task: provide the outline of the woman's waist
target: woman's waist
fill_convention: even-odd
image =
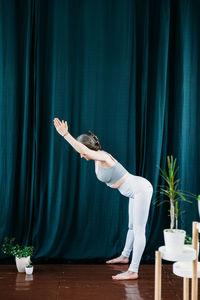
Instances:
[[[114,183],[111,185],[108,186],[115,189],[119,189],[121,185],[122,186],[124,184],[127,179],[131,174],[128,172],[125,174],[119,179]]]

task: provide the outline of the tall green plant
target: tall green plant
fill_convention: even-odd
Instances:
[[[186,192],[181,191],[178,187],[179,187],[180,179],[177,179],[176,177],[179,167],[176,167],[177,158],[173,159],[173,156],[167,156],[167,165],[168,169],[166,170],[159,168],[161,175],[162,178],[164,179],[165,183],[164,185],[160,185],[158,191],[161,195],[165,197],[166,196],[167,198],[160,202],[159,200],[159,204],[161,204],[165,202],[169,202],[170,204],[170,211],[169,209],[170,217],[170,228],[171,232],[175,227],[177,230],[178,226],[178,216],[180,215],[179,204],[180,201],[185,201],[190,203],[192,202],[188,200],[184,197],[188,197],[197,198],[194,194]],[[155,203],[158,203],[157,199]]]

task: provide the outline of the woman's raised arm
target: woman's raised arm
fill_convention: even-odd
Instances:
[[[102,151],[95,151],[90,149],[81,143],[76,140],[69,132],[68,130],[68,126],[67,122],[62,120],[62,122],[57,118],[55,118],[54,121],[54,125],[58,133],[65,138],[66,141],[79,153],[83,155],[87,155],[88,158],[93,160],[106,161],[107,157],[105,153]]]

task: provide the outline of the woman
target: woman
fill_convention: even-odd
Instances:
[[[142,177],[132,175],[116,160],[108,153],[102,150],[98,138],[93,133],[89,131],[88,134],[82,134],[76,140],[71,136],[68,130],[67,122],[62,120],[62,123],[58,118],[54,118],[54,125],[59,134],[63,136],[68,143],[80,154],[81,158],[85,158],[87,160],[95,160],[95,170],[97,178],[101,181],[106,183],[109,187],[118,189],[121,194],[129,198],[129,228],[126,239],[125,247],[120,256],[112,260],[107,261],[108,264],[119,263],[129,263],[129,258],[131,251],[133,251],[132,258],[129,268],[127,271],[111,277],[116,280],[138,279],[138,270],[140,261],[146,244],[145,231],[153,190],[151,183],[149,181]]]

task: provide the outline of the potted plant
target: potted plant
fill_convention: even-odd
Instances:
[[[31,275],[33,272],[33,268],[34,270],[32,263],[30,259],[28,265],[26,265],[25,270],[25,271],[27,275]]]
[[[160,186],[158,191],[162,196],[166,197],[158,204],[161,204],[165,202],[169,202],[170,204],[169,214],[170,218],[170,229],[164,229],[164,238],[166,249],[169,253],[178,253],[182,252],[184,244],[186,233],[184,230],[178,229],[178,218],[180,214],[179,203],[181,201],[185,201],[191,203],[191,201],[189,201],[184,197],[190,197],[195,198],[196,196],[190,193],[181,191],[178,187],[181,179],[177,179],[176,176],[179,168],[176,165],[176,159],[173,159],[173,156],[167,156],[167,165],[168,169],[166,170],[162,169],[159,167],[161,175],[165,182],[165,184]]]
[[[34,248],[33,246],[29,246],[23,247],[18,244],[14,245],[15,238],[8,239],[10,238],[5,237],[2,246],[2,252],[5,254],[10,256],[11,255],[15,256],[16,265],[18,272],[25,272],[25,266],[28,264],[33,253]]]

